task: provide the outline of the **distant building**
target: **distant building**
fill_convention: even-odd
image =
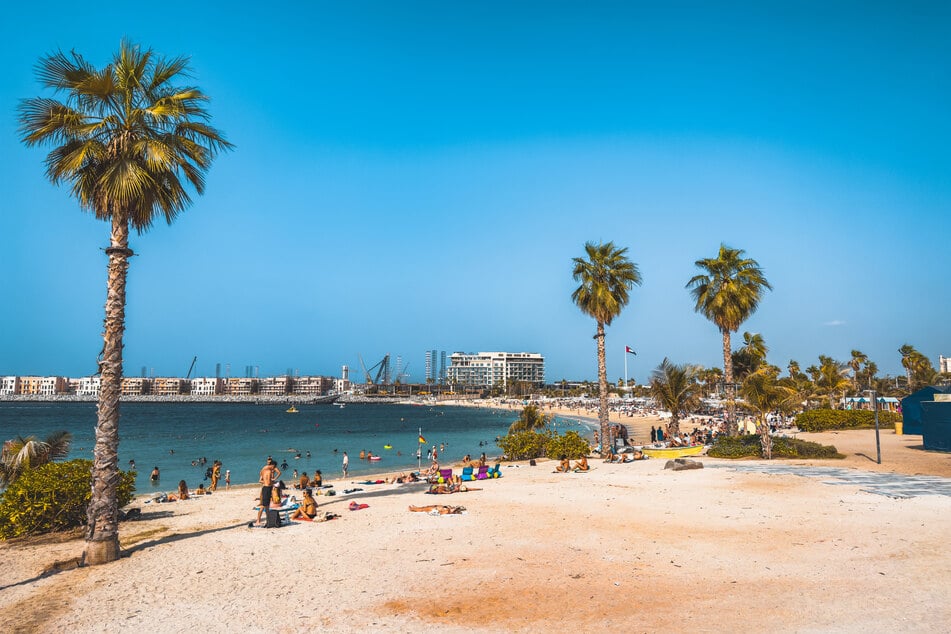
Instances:
[[[331,377],[315,376],[306,376],[304,377],[298,377],[293,380],[292,389],[293,394],[320,396],[325,394],[334,388],[335,379]]]
[[[152,379],[152,388],[151,390],[153,395],[165,396],[182,394],[187,392],[186,388],[187,382],[183,379],[175,377],[160,377]]]
[[[541,387],[544,383],[544,357],[537,353],[484,352],[474,353],[455,352],[450,356],[450,364],[447,369],[447,379],[451,385],[484,387],[489,388],[498,385],[506,387],[512,382],[524,382]]]
[[[292,379],[287,375],[273,377],[266,377],[260,380],[260,386],[259,390],[262,395],[273,396],[282,396],[289,393]]]
[[[939,373],[951,373],[951,358],[939,355]]]
[[[19,392],[20,379],[16,376],[5,376],[0,378],[0,396],[9,396],[18,394]]]
[[[225,394],[234,395],[249,395],[258,393],[259,387],[259,380],[255,378],[246,377],[242,378],[230,378],[225,381],[223,385],[223,390]]]
[[[79,385],[76,394],[80,396],[88,396],[99,397],[101,386],[101,376],[91,376],[89,377],[83,377],[79,379]]]
[[[221,394],[223,390],[223,380],[218,377],[197,377],[191,380],[191,387],[190,392],[192,395],[207,396],[212,396]]]
[[[121,385],[121,395],[123,396],[144,395],[149,393],[151,386],[151,382],[149,379],[140,377],[123,377]]]

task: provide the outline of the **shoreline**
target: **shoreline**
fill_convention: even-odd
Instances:
[[[143,505],[143,518],[120,524],[121,560],[104,566],[71,569],[68,562],[82,553],[82,539],[37,539],[0,542],[0,628],[27,632],[217,629],[237,621],[248,632],[349,631],[364,627],[403,632],[534,632],[540,629],[670,631],[687,627],[701,631],[943,631],[951,618],[951,555],[943,546],[950,527],[951,495],[929,495],[898,499],[863,491],[863,475],[879,466],[855,455],[868,468],[857,468],[844,461],[725,461],[702,457],[705,469],[683,472],[665,471],[663,459],[616,465],[595,460],[589,474],[553,473],[553,462],[503,463],[503,478],[472,483],[471,492],[434,496],[418,485],[372,485],[359,492],[317,498],[320,512],[341,516],[328,522],[295,522],[278,530],[246,527],[254,517],[255,485],[243,485],[190,501]],[[950,458],[922,453],[900,436],[882,436],[884,468],[908,461],[907,467],[927,473]],[[746,471],[772,465],[847,468],[857,482],[831,486],[823,476]],[[841,445],[856,454],[875,444],[873,434],[861,430],[836,434]],[[467,514],[435,516],[407,511],[409,505],[463,505]],[[899,586],[919,590],[899,601],[888,600]],[[261,610],[262,588],[279,609]],[[360,511],[348,511],[351,502],[368,505]]]

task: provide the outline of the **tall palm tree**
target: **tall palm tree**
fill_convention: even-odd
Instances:
[[[596,244],[589,242],[585,244],[586,258],[574,257],[573,279],[581,284],[572,294],[572,299],[583,313],[595,319],[597,325],[596,338],[597,344],[599,391],[599,418],[602,455],[607,448],[609,439],[608,402],[608,386],[604,343],[605,329],[630,301],[629,291],[636,285],[640,285],[642,281],[637,265],[626,258],[627,248],[618,248],[611,242]]]
[[[534,404],[529,404],[522,409],[518,419],[511,424],[508,433],[511,434],[528,431],[535,431],[546,428],[555,416],[545,414]]]
[[[820,354],[818,368],[810,367],[810,371],[814,369],[813,379],[819,393],[828,396],[830,409],[835,409],[836,395],[840,392],[844,394],[852,384],[849,378],[848,364]]]
[[[698,260],[694,264],[704,272],[694,276],[686,285],[695,301],[695,311],[702,314],[717,326],[722,335],[722,347],[724,363],[724,375],[730,406],[728,429],[729,435],[735,435],[737,431],[734,409],[735,391],[731,347],[731,333],[736,332],[742,323],[757,310],[765,290],[772,289],[756,260],[744,257],[745,250],[731,248],[721,244],[717,257]]]
[[[868,356],[858,350],[852,350],[849,365],[852,370],[852,374],[853,392],[857,394],[859,391],[859,374],[862,364],[866,364],[868,361]]]
[[[41,442],[35,436],[21,437],[5,441],[0,450],[0,486],[7,487],[26,471],[43,465],[68,455],[72,436],[68,431],[59,431],[51,434]]]
[[[119,398],[121,388],[126,278],[128,269],[130,228],[142,234],[160,217],[169,223],[190,204],[189,187],[202,194],[205,174],[217,153],[231,147],[221,133],[208,125],[207,98],[198,88],[176,84],[188,75],[186,58],[164,58],[124,40],[110,63],[99,70],[78,54],[58,52],[40,60],[36,70],[39,81],[56,96],[25,99],[19,106],[20,134],[27,146],[53,146],[46,158],[46,176],[55,184],[68,184],[81,207],[111,224],[106,305],[102,352],[99,363],[101,382],[92,473],[92,497],[89,505],[84,561],[88,564],[105,563],[119,558],[117,498]]]
[[[702,390],[698,381],[699,367],[687,364],[681,365],[673,364],[666,357],[659,366],[653,371],[650,381],[650,393],[659,406],[671,412],[671,421],[668,426],[669,433],[675,435],[680,433],[679,422],[681,417],[695,410],[701,402]]]
[[[742,385],[741,392],[747,405],[757,412],[757,428],[760,434],[762,456],[766,459],[771,459],[771,448],[772,444],[769,425],[766,420],[766,415],[775,411],[788,411],[795,404],[797,397],[796,390],[779,382],[775,372],[766,367],[747,376]]]

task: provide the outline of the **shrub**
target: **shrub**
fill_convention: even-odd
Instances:
[[[867,410],[843,410],[820,409],[803,412],[795,418],[795,425],[802,431],[815,432],[830,430],[863,429],[874,428],[875,424],[874,417],[874,412]],[[879,411],[879,424],[882,429],[893,429],[895,423],[902,420],[901,415],[893,412]]]
[[[547,445],[546,450],[548,456],[554,458],[559,458],[563,455],[567,456],[569,459],[576,460],[583,456],[587,456],[590,450],[588,442],[575,431],[567,431],[562,435],[555,435],[550,438]]]
[[[26,471],[0,495],[0,539],[39,534],[81,526],[86,523],[86,509],[91,497],[91,460],[76,460],[49,464]],[[121,508],[129,503],[133,497],[135,472],[120,472],[120,482],[118,488],[118,503]]]
[[[536,458],[544,456],[551,433],[541,433],[530,431],[510,433],[500,439],[497,443],[509,460],[522,460]]]
[[[564,455],[571,459],[577,459],[589,453],[589,444],[575,431],[567,431],[564,435],[559,435],[551,430],[546,430],[542,432],[527,431],[511,433],[501,438],[498,443],[507,459],[512,460],[524,460],[546,456],[555,458],[559,458]]]
[[[835,459],[844,458],[834,446],[815,443],[798,439],[773,436],[772,441],[772,458],[796,458]],[[706,452],[709,457],[732,459],[751,457],[757,458],[761,457],[761,442],[759,434],[733,437],[719,436],[714,445]]]

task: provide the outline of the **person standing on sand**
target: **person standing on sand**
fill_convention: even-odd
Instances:
[[[256,521],[255,524],[260,524],[262,514],[269,506],[271,499],[274,482],[281,475],[281,471],[277,467],[275,461],[269,457],[265,466],[261,469],[260,474],[259,481],[262,485]]]
[[[211,483],[210,490],[214,492],[217,490],[217,486],[220,479],[221,462],[216,459],[213,465],[211,479]]]
[[[225,479],[226,489],[230,489],[231,483],[230,470],[226,470],[225,475]]]
[[[342,467],[343,477],[345,478],[348,476],[349,460],[347,453],[343,451]]]

